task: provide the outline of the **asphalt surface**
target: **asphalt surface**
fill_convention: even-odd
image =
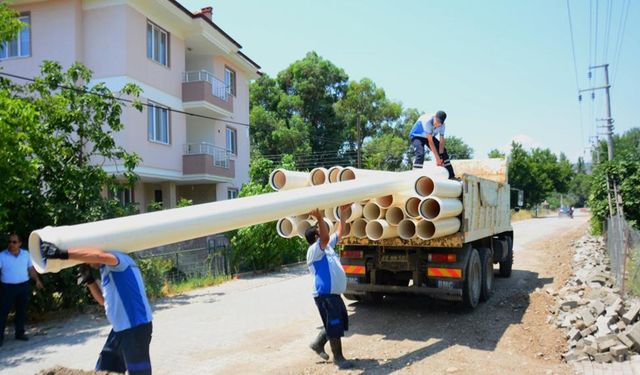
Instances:
[[[221,285],[162,300],[154,304],[154,328],[151,350],[153,370],[157,374],[276,373],[310,373],[334,371],[333,365],[321,363],[307,347],[321,323],[311,295],[312,283],[306,267],[300,266],[279,273],[228,282]],[[0,374],[33,374],[40,370],[58,365],[91,371],[110,328],[102,314],[92,315],[85,314],[58,321],[41,324],[28,328],[32,339],[27,342],[14,341],[12,332],[7,332],[4,346],[0,350]],[[361,353],[360,349],[352,347],[364,341],[363,337],[391,343],[420,342],[421,338],[413,335],[411,327],[390,325],[386,323],[404,309],[387,307],[377,311],[370,307],[351,302],[348,307],[353,324],[349,335],[345,340],[346,355]],[[586,217],[577,215],[575,219],[544,218],[514,222],[516,255],[530,244],[552,236],[561,236],[566,231],[585,223]],[[389,351],[379,350],[373,358],[360,358],[361,373],[391,373],[416,361],[390,349]],[[432,325],[448,325],[446,316],[449,312],[445,309],[427,313],[433,316]],[[455,351],[457,346],[475,346],[461,340],[437,349],[437,352]],[[425,361],[435,348],[418,353],[417,361]],[[488,351],[495,350],[496,342],[475,349]],[[411,305],[407,307],[415,317],[417,306]],[[508,283],[503,280],[497,283],[497,288]]]

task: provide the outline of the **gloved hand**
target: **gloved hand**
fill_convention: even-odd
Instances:
[[[68,250],[60,249],[52,243],[46,242],[41,242],[41,253],[44,259],[63,259],[65,260],[69,258]]]
[[[76,273],[77,277],[77,281],[78,285],[86,285],[91,284],[95,282],[95,278],[93,277],[91,269],[88,265],[84,264],[80,264],[78,268]]]

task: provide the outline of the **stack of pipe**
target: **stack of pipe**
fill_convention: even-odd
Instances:
[[[275,169],[270,176],[271,186],[275,190],[303,189],[309,186],[324,184],[339,184],[347,181],[354,180],[364,183],[390,179],[399,179],[398,189],[390,194],[379,196],[362,196],[360,200],[356,201],[344,212],[346,225],[342,234],[343,238],[349,236],[379,240],[398,237],[405,240],[417,238],[428,240],[445,236],[458,232],[461,224],[458,217],[462,211],[462,186],[460,181],[447,179],[448,175],[444,168],[426,165],[424,169],[407,172],[396,172],[367,170],[348,167],[335,166],[329,169],[317,168],[309,172],[299,172]],[[277,223],[277,231],[280,236],[287,238],[298,236],[304,238],[305,230],[316,224],[316,219],[305,213],[281,218]],[[341,214],[339,207],[324,207],[324,221],[332,234],[337,228]]]

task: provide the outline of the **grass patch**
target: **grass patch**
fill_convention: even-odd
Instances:
[[[188,279],[180,282],[172,283],[166,283],[164,286],[162,291],[164,295],[168,296],[185,293],[185,292],[200,288],[212,286],[220,284],[231,279],[231,276],[227,275],[221,275],[217,276],[207,275],[208,276],[197,277]]]
[[[534,217],[533,212],[530,210],[524,210],[522,209],[518,211],[512,210],[511,211],[511,221],[518,221],[523,220],[530,219]]]

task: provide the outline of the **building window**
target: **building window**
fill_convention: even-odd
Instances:
[[[227,127],[226,130],[226,146],[227,152],[231,153],[232,154],[237,155],[237,132],[235,129]]]
[[[0,59],[4,59],[20,57],[26,57],[30,56],[30,41],[31,37],[30,32],[30,15],[25,15],[20,17],[19,16],[20,21],[26,24],[16,36],[16,37],[9,41],[0,44]]]
[[[164,107],[154,103],[152,103],[147,107],[148,115],[148,138],[150,141],[162,143],[166,144],[170,144],[170,132],[169,111],[167,107]]]
[[[133,189],[119,186],[109,190],[108,195],[110,199],[117,199],[121,205],[125,206],[134,203],[134,194]]]
[[[169,34],[167,32],[156,25],[148,21],[147,24],[147,57],[165,66],[169,66]]]
[[[224,79],[225,77],[225,86],[228,94],[234,95],[235,97],[236,93],[236,73],[228,67],[225,66]]]
[[[228,199],[234,199],[238,197],[238,189],[234,188],[229,188],[228,191]]]

